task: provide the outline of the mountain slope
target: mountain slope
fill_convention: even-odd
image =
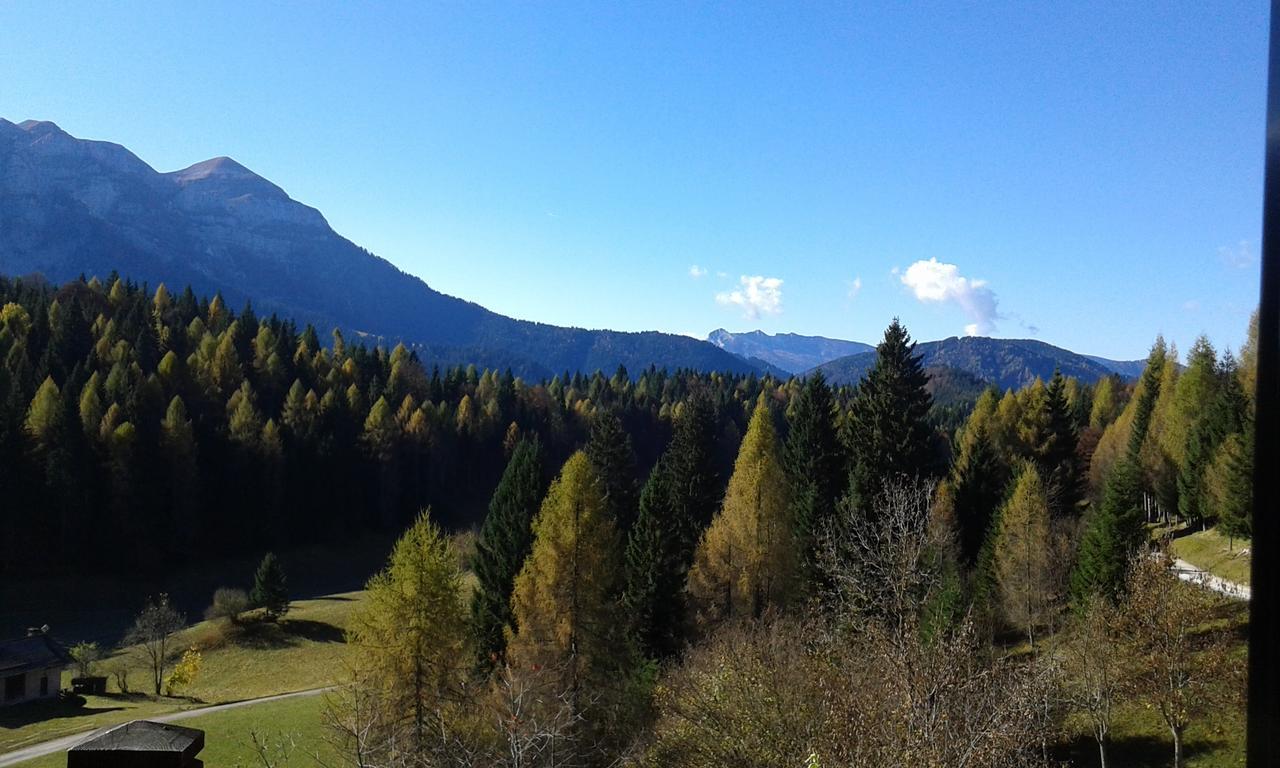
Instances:
[[[0,274],[41,273],[55,282],[116,271],[137,280],[178,289],[190,283],[198,292],[220,292],[233,307],[251,299],[258,311],[275,311],[324,330],[332,327],[425,345],[454,357],[512,366],[526,375],[547,375],[564,371],[614,370],[621,363],[633,372],[650,366],[748,372],[760,367],[706,342],[670,334],[584,330],[516,320],[440,292],[335,233],[319,211],[291,199],[283,189],[228,158],[218,157],[172,173],[159,173],[120,145],[74,138],[49,122],[12,123],[0,118]]]
[[[767,334],[759,330],[741,333],[731,333],[722,328],[709,333],[707,341],[745,359],[759,359],[790,373],[799,374],[827,362],[846,356],[874,350],[873,346],[863,343],[816,336],[805,336],[791,333]]]
[[[1020,387],[1030,383],[1037,377],[1047,380],[1057,367],[1064,375],[1076,377],[1086,382],[1093,382],[1116,371],[1098,360],[1038,341],[1025,339],[997,339],[985,337],[952,337],[944,340],[918,343],[916,353],[923,356],[923,364],[929,368],[946,368],[965,372],[1003,389]],[[875,355],[874,351],[845,357],[816,367],[832,381],[842,384],[854,383],[861,379],[875,362]],[[1113,365],[1129,365],[1108,360]]]

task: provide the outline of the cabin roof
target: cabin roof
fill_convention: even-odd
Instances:
[[[137,720],[105,730],[72,747],[70,751],[85,752],[96,751],[163,752],[181,753],[189,756],[197,754],[204,747],[204,732],[198,729],[142,720]]]
[[[49,635],[42,633],[37,633],[26,637],[0,641],[0,676],[13,674],[32,670],[66,666],[71,660],[66,650]]]

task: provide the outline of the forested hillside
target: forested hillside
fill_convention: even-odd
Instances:
[[[705,342],[678,335],[653,332],[634,333],[561,327],[509,318],[472,302],[441,293],[336,233],[318,210],[290,198],[281,187],[223,156],[172,173],[159,173],[121,145],[75,138],[48,121],[11,122],[0,117],[0,268],[9,276],[40,274],[57,283],[116,270],[141,282],[190,285],[203,294],[219,293],[234,307],[252,299],[258,307],[321,328],[339,328],[411,345],[425,345],[454,360],[480,362],[540,379],[565,371],[614,370],[620,363],[636,371],[651,366],[740,372],[758,371],[759,367]]]
[[[1087,383],[1093,383],[1103,377],[1117,373],[1129,378],[1142,370],[1142,361],[1116,362],[1082,355],[1038,341],[1026,339],[1000,339],[984,337],[952,337],[944,340],[919,343],[918,348],[926,366],[963,371],[1001,389],[1018,388],[1028,385],[1038,378],[1047,380],[1056,370]],[[875,353],[858,353],[817,366],[833,383],[856,384],[874,364]]]
[[[933,393],[972,387],[971,378],[933,379],[904,327],[892,322],[859,386],[832,388],[820,375],[792,379],[655,370],[527,381],[503,372],[438,367],[402,346],[372,348],[246,308],[234,313],[220,299],[144,288],[114,276],[63,285],[0,280],[0,469],[5,577],[55,568],[103,576],[320,541],[339,542],[363,530],[406,531],[350,626],[353,676],[333,699],[327,716],[347,746],[391,763],[465,753],[497,766],[522,749],[532,764],[715,766],[729,764],[946,764],[963,744],[983,766],[1029,765],[1074,747],[1060,735],[1099,713],[1076,703],[1101,694],[1118,711],[1191,700],[1168,724],[1177,736],[1238,711],[1231,628],[1203,636],[1194,650],[1169,656],[1161,637],[1230,614],[1209,595],[1182,585],[1145,551],[1149,523],[1213,524],[1233,537],[1248,536],[1253,341],[1235,358],[1199,340],[1181,367],[1176,352],[1158,340],[1136,385],[1106,376],[1093,385],[1058,373],[1013,391],[987,389],[971,408],[935,404]],[[1159,686],[1166,664],[1216,665],[1220,678],[1188,677],[1171,692]],[[478,526],[475,550],[462,559],[445,532]],[[1080,693],[1100,664],[1125,685]],[[944,737],[926,727],[935,716],[952,722]],[[474,573],[475,591],[462,588],[462,562]]]

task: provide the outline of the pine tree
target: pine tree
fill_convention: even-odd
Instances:
[[[188,544],[194,540],[196,529],[197,500],[200,492],[195,436],[182,399],[175,394],[168,407],[161,427],[161,443],[165,459],[169,466],[168,487],[169,505],[173,516],[172,527],[179,541]]]
[[[836,431],[837,410],[832,391],[819,370],[809,375],[794,401],[784,453],[784,462],[791,499],[790,517],[793,521],[803,569],[809,579],[815,575],[814,562],[816,539],[834,518],[835,506],[841,490],[844,461]]]
[[[1253,511],[1253,478],[1255,427],[1252,420],[1248,420],[1242,431],[1231,434],[1219,446],[1213,461],[1206,473],[1207,501],[1216,510],[1219,530],[1229,537],[1229,547],[1234,547],[1234,538],[1251,536]]]
[[[761,396],[752,415],[747,433],[742,443],[722,508],[702,538],[689,574],[689,592],[697,604],[700,622],[710,625],[736,617],[760,617],[767,607],[785,604],[794,591],[797,562],[786,477],[781,465],[773,419],[765,397]]]
[[[1048,490],[1034,465],[1026,465],[1015,480],[1013,493],[1000,514],[1000,526],[994,554],[995,571],[1005,615],[1011,622],[1025,631],[1032,646],[1035,641],[1035,630],[1045,619],[1052,603],[1052,585],[1049,566],[1050,554],[1050,516]]]
[[[288,612],[290,605],[286,575],[282,566],[274,554],[269,551],[263,558],[255,573],[254,582],[250,595],[250,601],[253,606],[262,608],[268,619],[274,621]]]
[[[592,423],[590,438],[584,450],[604,484],[606,505],[619,531],[624,534],[630,529],[638,512],[636,473],[636,460],[630,436],[626,431],[618,417],[613,412],[606,412],[596,416]]]
[[[532,547],[532,521],[542,502],[545,487],[541,444],[535,435],[523,439],[517,444],[489,504],[488,513],[481,528],[472,567],[478,582],[471,601],[471,621],[476,640],[475,649],[482,665],[488,666],[505,651],[504,627],[516,628],[511,610],[511,596],[514,582]]]
[[[580,451],[571,456],[552,485],[533,524],[534,540],[530,554],[515,580],[512,598],[515,632],[508,632],[508,656],[517,668],[541,667],[560,670],[560,680],[575,719],[584,709],[585,695],[608,670],[617,666],[619,623],[610,597],[615,591],[619,544],[616,529],[607,512],[601,482],[585,453]]]
[[[1071,577],[1071,593],[1076,603],[1081,604],[1090,597],[1098,594],[1115,596],[1123,586],[1129,558],[1142,544],[1146,537],[1145,521],[1141,504],[1141,472],[1134,460],[1126,457],[1115,463],[1107,479],[1101,503],[1087,519],[1079,547],[1076,565]]]
[[[848,489],[844,502],[855,509],[870,510],[870,500],[877,496],[885,481],[895,477],[929,476],[934,470],[932,439],[933,430],[926,420],[933,402],[925,387],[929,379],[922,366],[922,357],[914,354],[915,345],[904,326],[895,318],[885,332],[883,340],[878,346],[876,362],[857,389],[851,408],[844,440],[851,466]]]

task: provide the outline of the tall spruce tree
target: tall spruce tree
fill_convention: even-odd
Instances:
[[[290,604],[286,574],[279,560],[271,551],[263,557],[255,573],[254,583],[250,595],[250,601],[252,605],[263,609],[267,617],[273,621],[288,612]]]
[[[927,420],[933,401],[926,388],[928,377],[922,366],[922,357],[914,354],[915,345],[905,327],[895,318],[885,331],[883,340],[878,346],[875,364],[857,388],[846,424],[844,439],[850,465],[848,488],[844,502],[856,509],[869,510],[871,501],[880,491],[886,481],[896,477],[929,476],[935,471],[932,442],[933,431]]]
[[[606,506],[620,532],[629,531],[635,520],[638,510],[636,470],[636,459],[630,436],[624,428],[620,419],[612,412],[605,412],[596,416],[592,423],[590,437],[584,450],[604,484]]]
[[[1077,456],[1078,436],[1074,418],[1066,394],[1066,380],[1056,368],[1043,400],[1043,431],[1035,436],[1032,448],[1036,463],[1045,482],[1050,511],[1056,517],[1075,513],[1083,491],[1083,480]]]
[[[622,601],[626,611],[630,633],[638,648],[649,658],[666,658],[678,651],[685,633],[685,565],[682,559],[683,526],[678,524],[672,514],[671,473],[665,453],[651,473],[640,494],[638,517],[628,536],[624,555],[626,582]]]
[[[676,421],[675,433],[668,449],[667,469],[670,474],[669,493],[670,516],[680,531],[680,558],[686,569],[692,560],[694,548],[719,506],[721,490],[715,464],[716,418],[710,396],[701,390],[695,390],[683,404],[682,411]]]
[[[492,498],[477,541],[473,567],[478,583],[471,600],[472,625],[476,640],[476,650],[482,665],[487,665],[505,652],[504,627],[515,629],[511,608],[511,597],[514,581],[531,549],[533,537],[531,524],[542,502],[545,489],[542,449],[537,435],[521,438],[514,450]]]
[[[1094,595],[1115,596],[1122,588],[1130,558],[1146,538],[1145,520],[1141,504],[1141,471],[1133,457],[1123,457],[1113,466],[1107,478],[1101,503],[1086,520],[1086,525],[1079,547],[1076,565],[1071,577],[1072,599],[1079,605]]]
[[[970,566],[976,565],[980,551],[992,527],[992,523],[1004,495],[1009,473],[1008,469],[992,445],[985,423],[978,422],[966,430],[965,440],[966,444],[954,466],[950,480],[961,561]]]
[[[790,516],[793,522],[803,572],[807,580],[815,576],[814,559],[816,539],[834,517],[836,503],[841,491],[844,460],[836,429],[837,410],[832,391],[821,372],[813,372],[804,382],[794,402],[783,456],[787,481],[790,491]]]

